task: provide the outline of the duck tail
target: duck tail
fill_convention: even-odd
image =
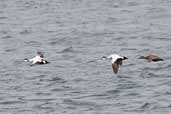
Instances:
[[[43,63],[45,64],[49,64],[50,62],[46,60],[44,60]]]
[[[164,61],[165,60],[160,58],[160,61]]]

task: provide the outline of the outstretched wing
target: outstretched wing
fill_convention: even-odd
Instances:
[[[112,64],[113,71],[116,75],[118,73],[119,65],[115,63]]]

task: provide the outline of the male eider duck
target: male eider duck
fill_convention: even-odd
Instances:
[[[140,56],[139,59],[145,59],[149,62],[153,62],[162,61],[164,60],[158,56],[154,55],[150,55],[146,56]]]
[[[113,59],[111,60],[112,64],[113,71],[116,75],[118,73],[119,65],[120,67],[122,65],[122,61],[128,59],[127,57],[118,55],[116,54],[112,54],[110,55],[106,57],[106,56],[101,57],[104,59]]]
[[[28,59],[24,59],[24,61],[27,61],[32,63],[33,64],[45,64],[49,63],[47,60],[46,61],[42,52],[37,52],[37,54],[34,58]]]

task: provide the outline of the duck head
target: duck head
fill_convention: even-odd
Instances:
[[[42,58],[44,58],[44,56],[42,52],[37,52],[37,55],[41,57]]]
[[[145,59],[145,57],[143,56],[141,56],[137,59]]]

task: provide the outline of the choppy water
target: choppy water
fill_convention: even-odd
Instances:
[[[171,114],[171,23],[171,0],[0,0],[0,114]],[[103,61],[101,57],[113,53],[119,53],[130,58],[124,64],[117,75],[113,74],[110,61]],[[44,51],[46,58],[52,63],[45,65],[31,66],[27,63],[23,62],[24,58],[33,56],[38,51]],[[154,63],[148,63],[142,60],[136,59],[141,55],[147,54],[158,54],[166,61]]]

